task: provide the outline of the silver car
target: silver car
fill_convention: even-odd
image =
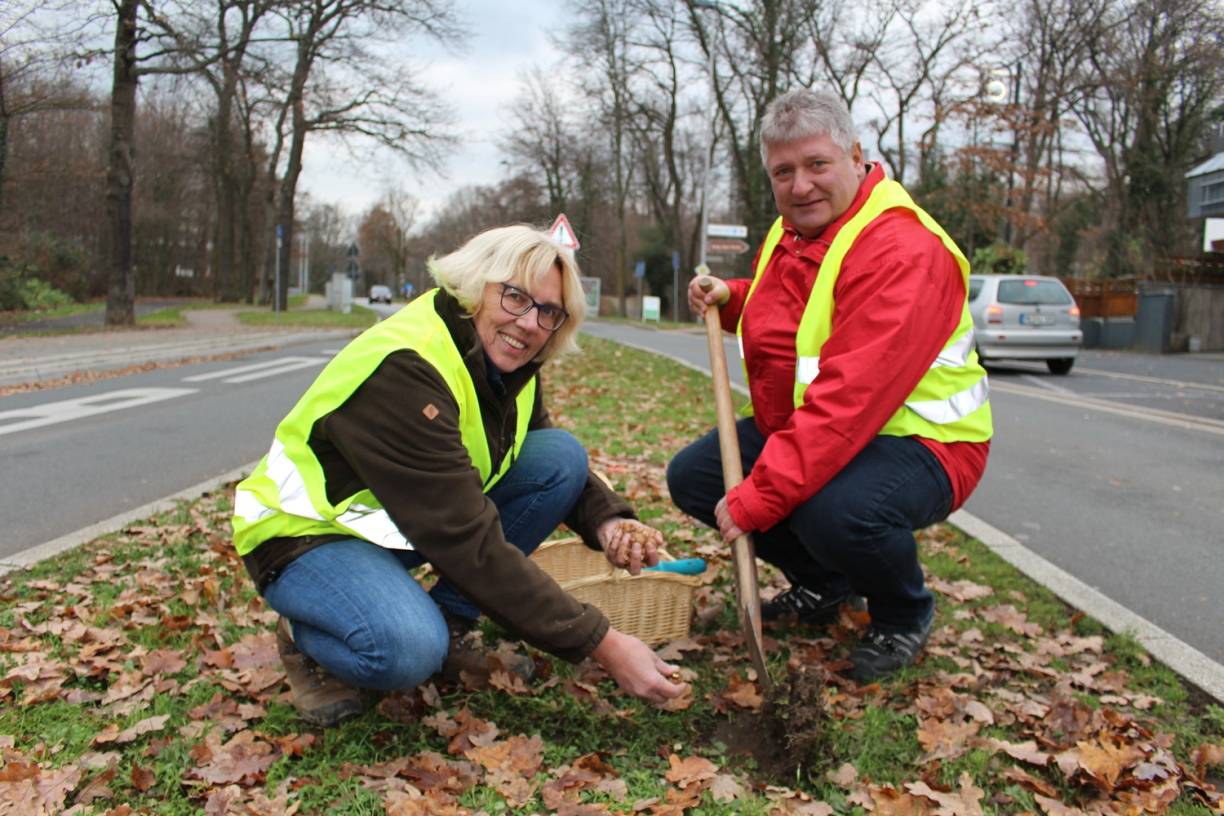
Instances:
[[[984,274],[970,276],[969,307],[974,324],[978,354],[984,364],[1000,359],[1045,360],[1051,373],[1061,375],[1069,373],[1082,344],[1083,337],[1080,325],[1080,310],[1070,292],[1057,278],[1044,276]]]

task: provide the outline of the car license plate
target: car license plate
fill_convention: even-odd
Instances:
[[[1054,322],[1054,316],[1046,314],[1022,314],[1020,316],[1020,324],[1025,325],[1040,326],[1049,325]]]

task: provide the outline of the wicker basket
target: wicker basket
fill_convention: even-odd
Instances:
[[[577,537],[545,542],[530,557],[577,600],[594,605],[604,613],[615,628],[637,637],[648,644],[655,645],[688,636],[690,626],[693,592],[701,583],[701,577],[659,572],[644,572],[635,577],[624,570],[614,568],[601,552],[591,550]]]

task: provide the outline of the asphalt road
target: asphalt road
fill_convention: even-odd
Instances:
[[[1224,660],[1224,493],[1224,358],[1217,356],[1161,356],[1085,351],[1069,376],[1052,376],[1040,365],[1001,365],[990,372],[996,432],[987,473],[964,509],[1022,543],[1068,573],[1219,662]],[[705,371],[708,367],[704,333],[663,332],[603,321],[583,326],[586,332],[673,356]],[[744,384],[734,341],[726,341],[732,379]]]
[[[62,536],[131,509],[142,506],[257,460],[268,448],[276,425],[346,338],[338,338],[253,354],[242,359],[182,366],[84,384],[0,397],[0,473],[0,558]]]

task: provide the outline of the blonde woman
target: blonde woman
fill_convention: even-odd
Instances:
[[[547,233],[522,225],[482,232],[452,254],[430,261],[437,287],[359,336],[333,359],[278,427],[271,449],[254,473],[238,486],[234,517],[235,545],[263,597],[280,615],[278,642],[296,707],[304,720],[328,726],[362,711],[374,692],[413,687],[435,675],[456,680],[461,670],[487,671],[486,655],[467,637],[481,612],[541,650],[574,661],[593,656],[628,693],[657,704],[684,692],[666,677],[673,671],[639,640],[613,629],[599,610],[575,601],[526,557],[563,521],[615,564],[633,570],[658,561],[659,533],[635,520],[629,505],[590,473],[584,448],[570,433],[551,427],[538,374],[542,361],[572,348],[585,308],[576,263]],[[427,562],[440,579],[428,594],[409,572]],[[529,676],[530,660],[511,668]]]

